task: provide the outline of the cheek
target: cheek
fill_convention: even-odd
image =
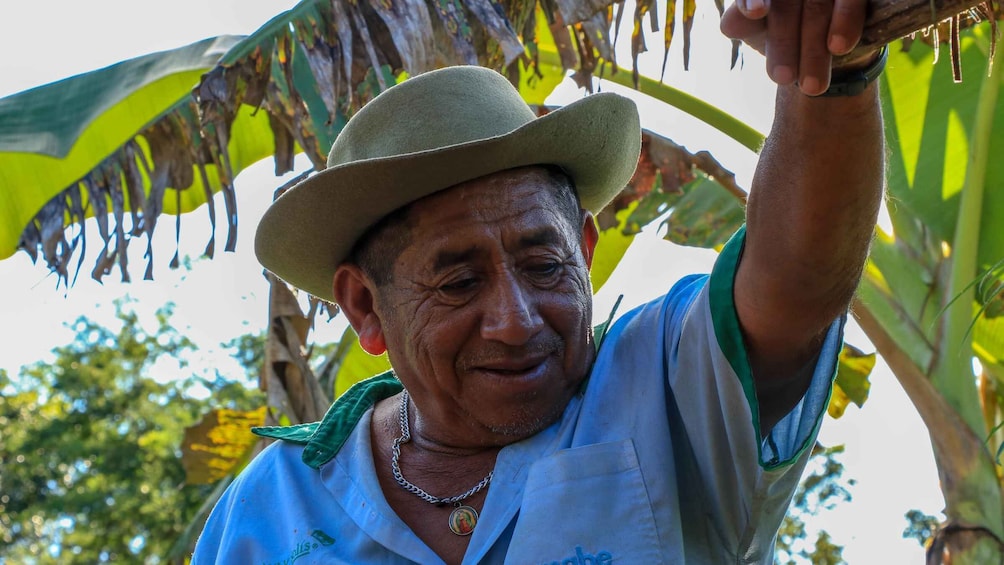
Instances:
[[[576,360],[581,353],[576,349],[582,347],[589,342],[591,331],[592,301],[588,273],[583,269],[569,279],[566,291],[554,294],[545,309],[549,314],[552,327],[561,334],[570,349],[565,354],[571,357],[570,361]]]
[[[585,318],[587,324],[590,322],[592,298],[592,289],[588,269],[581,266],[576,266],[570,273],[566,300],[569,304],[569,308],[573,309]]]
[[[448,311],[438,307],[429,307],[403,312],[399,332],[401,349],[411,362],[417,364],[426,374],[436,374],[451,371],[458,353],[469,336],[476,334],[472,321],[473,316],[468,313],[454,310]]]

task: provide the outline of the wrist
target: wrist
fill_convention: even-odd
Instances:
[[[823,97],[856,96],[864,92],[870,84],[880,76],[885,67],[888,51],[888,47],[884,46],[877,51],[849,60],[841,62],[840,66],[834,67],[831,71],[830,87],[818,96]]]
[[[841,56],[834,56],[832,68],[832,72],[846,72],[865,69],[875,64],[881,58],[885,56],[884,51],[888,48],[884,46],[883,47],[866,49],[860,48],[856,49],[851,52]]]

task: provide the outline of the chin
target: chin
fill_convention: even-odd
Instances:
[[[522,403],[514,416],[502,422],[489,424],[489,429],[495,434],[505,439],[504,444],[514,443],[535,435],[557,421],[563,413],[572,397],[572,393],[562,395],[556,402],[550,402],[548,407],[542,407],[534,406],[530,403]]]

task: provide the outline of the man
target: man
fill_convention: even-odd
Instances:
[[[627,314],[594,337],[588,271],[598,234],[592,218],[630,178],[640,148],[637,115],[631,103],[613,94],[593,95],[536,120],[501,76],[481,68],[453,68],[414,77],[382,94],[352,119],[332,148],[328,167],[275,202],[259,228],[255,247],[264,266],[308,292],[337,301],[369,353],[388,352],[395,372],[364,382],[338,400],[320,424],[258,430],[280,440],[254,460],[218,503],[196,548],[194,563],[629,563],[772,563],[774,537],[808,455],[828,399],[846,309],[860,274],[880,200],[883,169],[881,123],[874,80],[883,62],[873,52],[853,62],[863,73],[833,69],[834,92],[854,81],[849,95],[813,98],[830,87],[830,55],[850,51],[860,36],[865,9],[861,0],[749,2],[742,11],[732,6],[723,18],[723,31],[766,51],[771,76],[779,83],[777,117],[754,180],[746,225],[723,250],[710,277],[688,277],[675,284],[666,296]]]

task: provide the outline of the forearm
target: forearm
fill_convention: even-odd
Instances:
[[[881,116],[875,83],[865,93],[854,97],[814,98],[803,95],[794,87],[779,87],[775,122],[761,155],[747,209],[747,240],[737,277],[736,304],[759,385],[772,389],[800,373],[814,357],[822,335],[833,320],[845,310],[856,288],[872,235],[881,198],[884,174],[884,147]]]

